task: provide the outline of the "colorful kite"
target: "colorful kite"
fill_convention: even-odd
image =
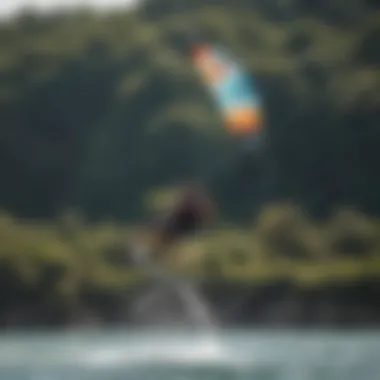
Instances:
[[[253,146],[257,146],[263,127],[263,117],[262,102],[251,78],[236,61],[229,56],[222,48],[213,46],[206,44],[196,45],[193,51],[193,60],[195,65],[207,87],[211,90],[225,120],[227,131],[233,135],[243,140],[253,142]]]

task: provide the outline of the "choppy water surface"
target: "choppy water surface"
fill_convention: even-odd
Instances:
[[[3,335],[0,340],[0,380],[118,380],[225,380],[305,380],[380,380],[380,332],[354,333],[315,332],[311,333],[263,333],[246,330],[247,331],[224,331],[218,337],[203,333],[185,332],[119,331],[95,333],[27,334],[11,334]]]

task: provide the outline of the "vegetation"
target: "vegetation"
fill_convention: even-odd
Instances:
[[[173,269],[208,278],[265,282],[284,277],[301,284],[380,276],[380,222],[380,177],[377,172],[380,159],[380,58],[378,44],[380,33],[380,13],[378,2],[353,0],[347,2],[294,0],[222,1],[216,6],[206,1],[187,0],[179,10],[171,0],[144,1],[135,11],[100,16],[87,11],[42,17],[26,13],[14,21],[0,24],[0,207],[3,211],[0,221],[1,292],[7,295],[3,306],[35,299],[44,302],[72,302],[85,292],[123,289],[142,278],[142,274],[121,264],[126,237],[134,232],[136,221],[143,221],[147,213],[165,206],[173,197],[172,187],[180,180],[195,177],[207,182],[221,209],[221,226],[194,241],[178,242],[167,264]],[[222,42],[242,59],[262,90],[267,120],[265,149],[255,171],[248,175],[240,170],[238,149],[223,128],[223,121],[192,68],[181,33],[188,22],[210,39]],[[78,209],[82,218],[66,210]]]
[[[357,278],[380,277],[380,222],[365,219],[366,228],[362,229],[363,216],[353,214],[350,224],[336,217],[322,227],[314,223],[308,222],[291,205],[280,205],[271,209],[271,219],[266,212],[261,215],[256,227],[249,229],[220,227],[194,239],[190,237],[176,244],[169,253],[166,264],[169,269],[178,274],[200,277],[208,281],[218,281],[256,283],[266,283],[274,280],[287,279],[301,285],[324,285],[329,282],[349,281]],[[92,224],[85,223],[77,216],[71,213],[53,223],[38,223],[19,220],[3,215],[0,222],[0,258],[3,270],[3,292],[12,293],[11,283],[16,287],[12,289],[18,292],[21,288],[52,292],[58,297],[74,297],[80,295],[82,290],[89,287],[94,290],[120,292],[144,280],[144,274],[128,262],[126,244],[137,232],[136,227],[121,227],[114,223]],[[288,209],[286,215],[294,211],[294,219],[283,224],[284,209]],[[297,249],[289,250],[289,247],[301,247],[301,255],[293,256]],[[342,247],[346,247],[346,251],[342,257]]]
[[[130,223],[141,218],[145,211],[143,201],[151,191],[193,176],[205,179],[218,200],[224,217],[238,221],[249,219],[266,203],[286,199],[291,200],[317,216],[324,216],[336,207],[352,205],[367,213],[380,215],[378,163],[380,159],[379,98],[380,75],[377,37],[380,32],[380,13],[374,3],[353,0],[348,3],[325,1],[316,6],[305,0],[276,1],[258,1],[253,4],[245,1],[223,2],[216,6],[185,1],[181,9],[176,9],[172,0],[146,1],[137,11],[99,16],[85,11],[74,14],[39,17],[29,14],[0,27],[1,52],[0,61],[0,140],[1,168],[0,206],[13,214],[24,217],[54,217],[73,207],[98,220],[111,217]],[[261,88],[265,103],[267,122],[267,141],[259,167],[261,171],[248,176],[240,171],[236,147],[224,130],[222,120],[189,61],[181,29],[186,22],[202,30],[208,38],[222,42],[243,60]]]

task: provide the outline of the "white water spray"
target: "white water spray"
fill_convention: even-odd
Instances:
[[[191,320],[191,322],[196,328],[201,329],[203,334],[207,333],[207,336],[203,335],[203,338],[208,338],[209,344],[211,339],[215,344],[219,342],[217,331],[217,322],[211,312],[206,302],[198,291],[194,285],[183,279],[172,276],[167,273],[161,268],[150,261],[149,253],[149,249],[139,242],[132,247],[132,254],[134,259],[137,264],[142,266],[150,275],[153,278],[162,284],[167,286],[176,291],[182,304],[182,307],[186,316]],[[156,292],[147,296],[142,302],[147,303],[158,296]]]

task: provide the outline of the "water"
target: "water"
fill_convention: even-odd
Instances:
[[[209,335],[213,335],[215,340],[217,336],[217,320],[210,310],[207,304],[201,295],[197,290],[194,284],[185,279],[174,276],[166,272],[162,267],[158,265],[150,259],[149,251],[147,247],[139,242],[135,242],[131,247],[131,252],[136,263],[142,267],[156,282],[153,288],[153,292],[148,293],[138,299],[135,305],[135,309],[143,309],[143,314],[147,314],[154,317],[157,313],[162,314],[163,310],[171,312],[166,306],[160,305],[160,299],[166,293],[161,291],[167,289],[173,290],[177,293],[177,297],[181,300],[182,312],[182,319],[191,322],[191,325],[203,330]]]
[[[190,316],[190,318],[196,326],[201,327],[208,330],[208,333],[216,337],[218,332],[216,328],[217,324],[216,318],[213,316],[206,303],[198,292],[193,285],[185,282],[176,281],[176,288],[183,303],[185,313]]]
[[[26,335],[18,334],[3,335],[0,339],[0,380],[7,380],[151,380],[322,380],[378,380],[380,373],[380,332],[358,333],[316,332],[303,333],[291,332],[262,332],[246,330],[220,332],[218,340],[196,331],[121,331],[104,332],[39,333]]]

